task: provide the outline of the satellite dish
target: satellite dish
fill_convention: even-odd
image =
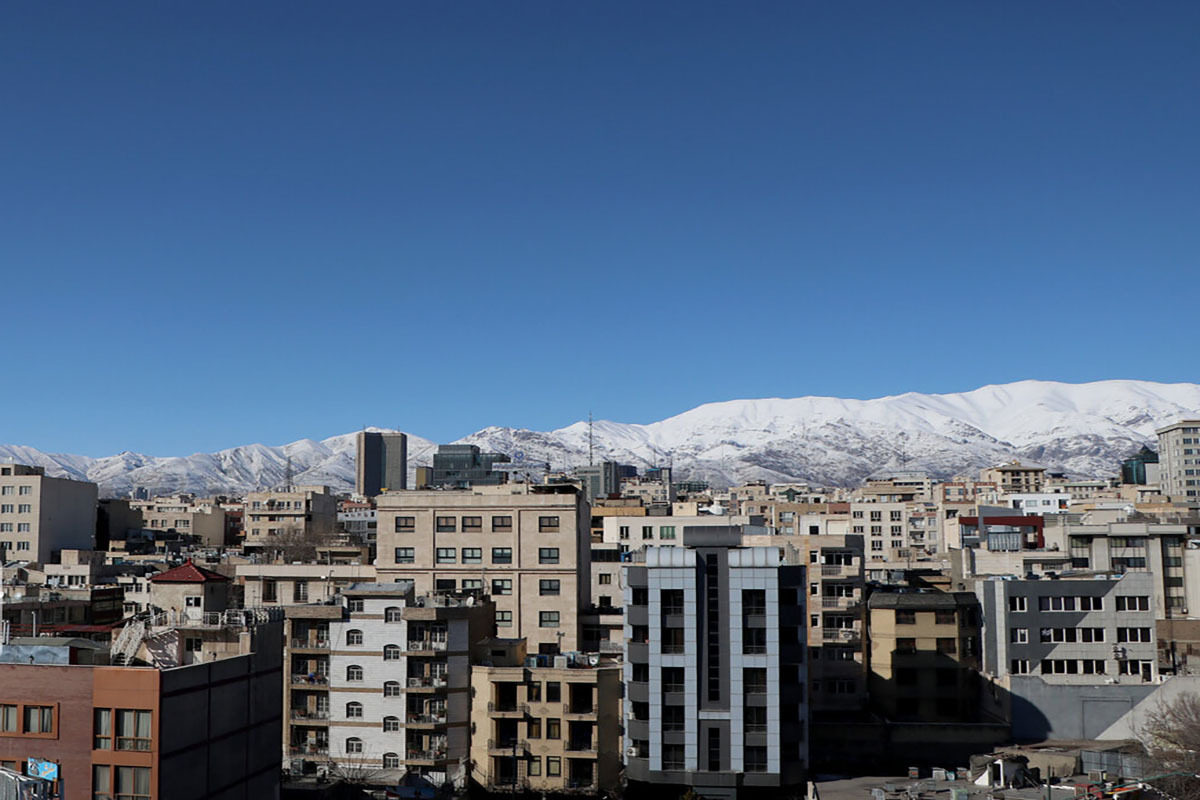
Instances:
[[[593,654],[588,655],[587,661],[590,666],[594,667],[598,665],[600,659],[598,654]]]

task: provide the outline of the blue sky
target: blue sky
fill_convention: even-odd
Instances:
[[[99,456],[127,449],[170,456],[258,441],[275,444],[381,424],[448,441],[490,424],[552,429],[587,416],[646,423],[710,401],[746,397],[959,391],[1023,378],[1195,380],[1195,301],[1200,124],[1200,4],[1189,2],[372,3],[156,2],[7,4],[0,14],[0,95],[6,123],[0,159],[0,290],[5,300],[6,385],[0,393],[0,442]]]

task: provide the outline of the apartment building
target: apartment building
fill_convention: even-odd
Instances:
[[[471,668],[472,699],[471,714],[472,723],[471,758],[474,781],[486,790],[496,792],[530,791],[551,794],[616,792],[620,787],[620,769],[622,672],[620,664],[593,654],[526,657],[524,640],[496,639],[485,642]]]
[[[732,797],[801,791],[806,778],[807,748],[805,573],[804,564],[786,562],[783,548],[742,548],[740,533],[721,526],[684,528],[682,547],[649,547],[627,568],[624,673],[627,717],[625,732],[626,774],[632,793],[675,791],[664,786],[689,786],[705,797]]]
[[[607,461],[602,463],[575,467],[574,476],[581,481],[589,502],[595,504],[597,500],[619,494],[621,490],[621,465],[616,462]]]
[[[248,549],[266,549],[276,545],[280,539],[298,539],[319,540],[334,534],[337,516],[337,501],[327,486],[299,486],[291,489],[248,493],[244,502],[244,547]]]
[[[972,592],[941,592],[933,590],[877,591],[868,599],[870,704],[889,721],[972,722],[978,720],[979,708],[978,672],[981,622],[979,601]]]
[[[505,637],[527,639],[530,648],[546,654],[580,649],[580,610],[590,605],[590,510],[585,498],[575,485],[510,484],[501,486],[475,486],[465,490],[415,491],[382,494],[378,500],[378,554],[376,566],[380,581],[412,580],[419,594],[446,591],[482,591],[490,594],[496,608],[496,628]]]
[[[365,497],[374,497],[384,491],[400,491],[408,488],[407,435],[399,432],[361,431],[356,436],[357,455],[356,460],[356,494]]]
[[[986,483],[990,482],[995,483],[1001,494],[1041,493],[1046,480],[1046,468],[1024,465],[1017,459],[1010,462],[983,469],[980,474],[980,481]]]
[[[293,686],[293,709],[310,714],[329,713],[327,750],[335,771],[368,771],[374,784],[394,785],[403,774],[420,775],[436,786],[450,783],[464,788],[469,772],[470,706],[470,653],[472,644],[495,635],[494,605],[477,595],[416,595],[413,582],[404,580],[390,584],[356,584],[343,592],[344,614],[328,621],[329,663],[328,709],[320,708],[320,697],[299,697]]]
[[[1162,493],[1177,501],[1193,501],[1200,496],[1200,419],[1186,419],[1156,430],[1158,445],[1159,481]]]
[[[1045,528],[1046,544],[1068,554],[1072,569],[1099,572],[1148,572],[1154,579],[1154,605],[1161,619],[1188,618],[1193,608],[1200,609],[1200,549],[1196,549],[1195,528],[1189,525],[1146,522],[1116,522],[1092,525],[1072,524],[1069,518],[1046,518],[1052,523]]]
[[[236,580],[243,588],[243,603],[251,607],[294,605],[330,602],[340,590],[356,583],[375,582],[377,569],[369,564],[318,563],[314,564],[240,564],[236,566]]]
[[[144,527],[154,531],[174,530],[178,533],[195,537],[202,545],[221,546],[225,544],[226,527],[225,510],[213,499],[198,499],[189,493],[130,502],[132,509],[141,513]]]
[[[1152,683],[1157,681],[1156,608],[1153,577],[1147,572],[1129,572],[1035,580],[994,578],[978,581],[976,590],[987,625],[983,629],[982,669],[993,677],[1036,675],[1048,684],[1105,685],[1124,683]]]
[[[54,561],[61,550],[68,549],[88,550],[93,548],[97,517],[98,487],[93,483],[45,476],[44,468],[17,464],[0,464],[0,560],[23,560],[44,564]]]
[[[46,638],[14,640],[0,651],[0,766],[15,768],[33,757],[56,763],[60,773],[54,789],[63,800],[92,800],[115,797],[131,800],[203,800],[217,797],[244,800],[278,797],[279,763],[277,751],[260,744],[276,741],[281,729],[280,623],[276,620],[239,617],[208,620],[207,630],[227,643],[224,652],[208,651],[204,660],[186,664],[150,661],[134,666],[108,666],[108,651],[81,640]],[[131,633],[118,644],[123,648],[142,641]]]
[[[1005,495],[1000,499],[1003,504],[1025,515],[1061,514],[1069,512],[1072,496],[1067,493],[1046,493],[1019,493]]]

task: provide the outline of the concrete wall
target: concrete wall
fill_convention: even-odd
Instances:
[[[1012,720],[1012,738],[1017,741],[1038,741],[1048,739],[1094,739],[1157,688],[1157,684],[1098,685],[1084,686],[1049,684],[1035,676],[1014,676],[1009,679]]]

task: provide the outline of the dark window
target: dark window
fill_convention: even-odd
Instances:
[[[512,516],[493,516],[491,519],[491,530],[494,532],[512,532]]]
[[[478,516],[464,516],[462,519],[462,532],[482,532],[482,517]]]
[[[661,651],[665,654],[681,654],[685,652],[684,628],[678,627],[670,627],[664,626],[662,629],[662,644]]]
[[[956,615],[954,610],[939,610],[935,612],[935,620],[936,624],[955,624],[956,620]]]
[[[556,596],[560,594],[561,581],[557,579],[541,579],[539,582],[539,595],[544,596]]]
[[[539,516],[539,532],[559,532],[559,516]]]
[[[456,518],[451,516],[440,516],[436,518],[436,532],[455,532],[457,528],[456,522]]]
[[[395,519],[395,532],[411,532],[415,530],[415,517],[411,516],[397,516]]]
[[[895,620],[896,624],[917,624],[916,612],[911,610],[895,610]]]
[[[680,615],[684,613],[684,594],[683,590],[673,589],[668,590],[661,590],[661,613],[664,615]]]
[[[745,668],[743,671],[743,680],[744,692],[747,694],[764,694],[767,690],[767,672],[765,668]]]
[[[394,563],[400,564],[403,563],[408,563],[410,564],[415,562],[415,549],[411,547],[396,547],[394,554]]]
[[[665,693],[680,693],[684,692],[686,688],[685,681],[685,669],[681,667],[662,667],[662,691]]]
[[[744,615],[766,615],[766,594],[765,590],[757,589],[752,590],[743,590],[742,595],[742,610]]]
[[[555,564],[559,563],[559,548],[539,548],[539,563],[546,564]]]
[[[760,746],[746,746],[744,753],[744,767],[746,772],[765,772],[767,768],[767,748]]]
[[[681,732],[685,730],[685,722],[684,707],[675,705],[664,705],[662,708],[662,730],[665,732]]]
[[[648,605],[648,589],[641,587],[634,587],[631,593],[632,597],[631,598],[632,605],[643,606]]]
[[[744,709],[745,731],[748,733],[765,733],[767,730],[767,706],[746,706]]]
[[[561,683],[556,681],[546,683],[546,702],[551,703],[561,702]]]
[[[708,733],[707,741],[708,751],[708,771],[720,771],[722,750],[721,745],[721,733],[719,728],[709,728]]]
[[[763,654],[767,653],[767,645],[766,628],[761,628],[748,627],[743,629],[743,654]]]

